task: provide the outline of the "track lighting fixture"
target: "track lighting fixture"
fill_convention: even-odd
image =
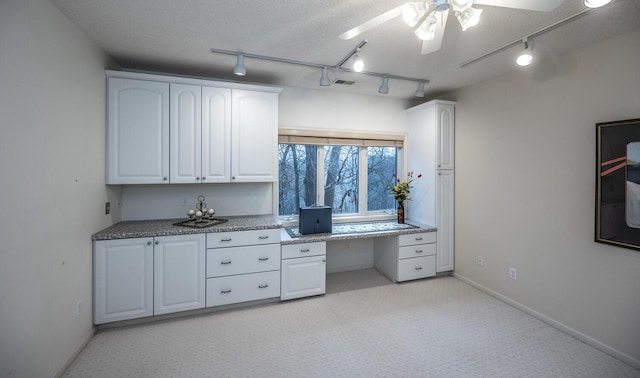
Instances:
[[[381,86],[379,87],[378,92],[382,94],[388,94],[389,90],[388,83],[388,77],[383,77]]]
[[[322,75],[320,81],[320,86],[328,86],[330,85],[330,81],[328,75],[328,69],[327,67],[323,67],[322,71]]]
[[[421,81],[419,82],[418,83],[418,87],[414,94],[415,97],[419,97],[420,98],[424,97],[425,93],[424,92],[425,83],[427,82]]]
[[[418,97],[424,97],[424,85],[430,81],[420,78],[416,78],[390,74],[367,71],[364,71],[365,63],[359,55],[360,50],[368,41],[363,40],[347,54],[344,58],[334,65],[329,65],[293,60],[275,57],[217,49],[210,49],[211,53],[230,55],[235,55],[237,58],[237,63],[233,70],[234,74],[243,76],[247,74],[244,65],[244,58],[263,60],[279,63],[308,67],[315,69],[320,69],[322,72],[319,82],[319,86],[330,86],[331,82],[328,75],[328,71],[331,70],[352,73],[359,72],[363,75],[372,76],[382,78],[382,82],[378,90],[379,93],[388,94],[389,88],[389,79],[409,81],[418,83],[418,91],[414,94]],[[355,67],[351,68],[343,66],[353,59]]]
[[[523,40],[524,48],[516,59],[516,63],[520,66],[527,66],[531,64],[533,60],[533,56],[526,37]]]
[[[584,0],[584,5],[587,7],[592,8],[596,8],[601,7],[611,2],[613,0]]]
[[[359,55],[360,48],[359,50],[359,47],[356,51],[354,59],[353,68],[355,72],[362,72],[364,69],[366,65],[364,61]]]
[[[236,75],[241,76],[245,76],[246,74],[246,69],[244,66],[244,58],[243,54],[238,54],[237,57],[237,62],[235,67],[234,68],[233,73]]]

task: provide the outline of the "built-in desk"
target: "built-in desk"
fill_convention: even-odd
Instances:
[[[344,254],[351,253],[349,247],[351,243],[366,243],[364,248],[370,256],[370,263],[359,266],[351,269],[373,268],[394,282],[399,282],[435,276],[436,272],[436,247],[437,235],[436,228],[428,226],[421,226],[410,223],[400,225],[393,221],[381,221],[343,224],[333,224],[333,233],[300,235],[295,227],[285,227],[281,232],[282,257],[281,276],[281,300],[325,294],[327,267],[332,259],[345,260]],[[334,263],[332,272],[349,270],[340,266],[337,271]]]

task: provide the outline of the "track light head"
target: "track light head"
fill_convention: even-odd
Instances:
[[[533,57],[532,52],[529,46],[527,39],[523,39],[524,48],[521,52],[516,59],[516,63],[520,66],[526,66],[530,65],[533,61]]]
[[[362,72],[364,69],[366,65],[364,61],[359,55],[360,48],[359,50],[359,47],[356,51],[355,57],[354,59],[353,68],[355,72]]]
[[[246,74],[246,69],[244,66],[244,57],[242,54],[238,54],[237,57],[237,63],[233,71],[234,74],[240,76],[245,76]]]
[[[587,7],[592,8],[596,8],[601,7],[611,2],[613,0],[584,0],[584,5]]]
[[[327,67],[323,67],[322,71],[322,75],[320,81],[320,86],[330,86],[330,81],[328,75],[328,69]]]
[[[382,94],[388,94],[389,92],[388,81],[388,77],[383,77],[381,86],[379,87],[378,92]]]
[[[425,82],[421,81],[419,82],[418,83],[418,87],[414,94],[415,97],[419,97],[420,98],[424,97],[425,93],[424,92]]]

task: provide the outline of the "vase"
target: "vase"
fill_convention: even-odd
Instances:
[[[400,201],[398,202],[397,213],[397,222],[400,224],[404,224],[405,222],[404,206],[402,201]]]

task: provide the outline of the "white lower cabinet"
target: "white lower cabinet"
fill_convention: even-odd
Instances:
[[[257,300],[278,297],[280,292],[280,229],[237,231],[207,234],[206,289],[206,307],[210,307]]]
[[[286,245],[282,245],[281,287],[281,291],[280,296],[282,301],[298,298],[324,294],[326,291],[326,242],[317,242],[315,243],[309,243]]]
[[[425,232],[427,233],[403,234],[405,235],[376,238],[374,242],[374,265],[377,270],[395,282],[399,282],[436,276],[436,260],[437,244],[436,242],[437,232]]]
[[[98,324],[138,318],[204,307],[205,301],[204,271],[205,267],[205,234],[184,235],[96,241],[94,247],[94,323]]]

